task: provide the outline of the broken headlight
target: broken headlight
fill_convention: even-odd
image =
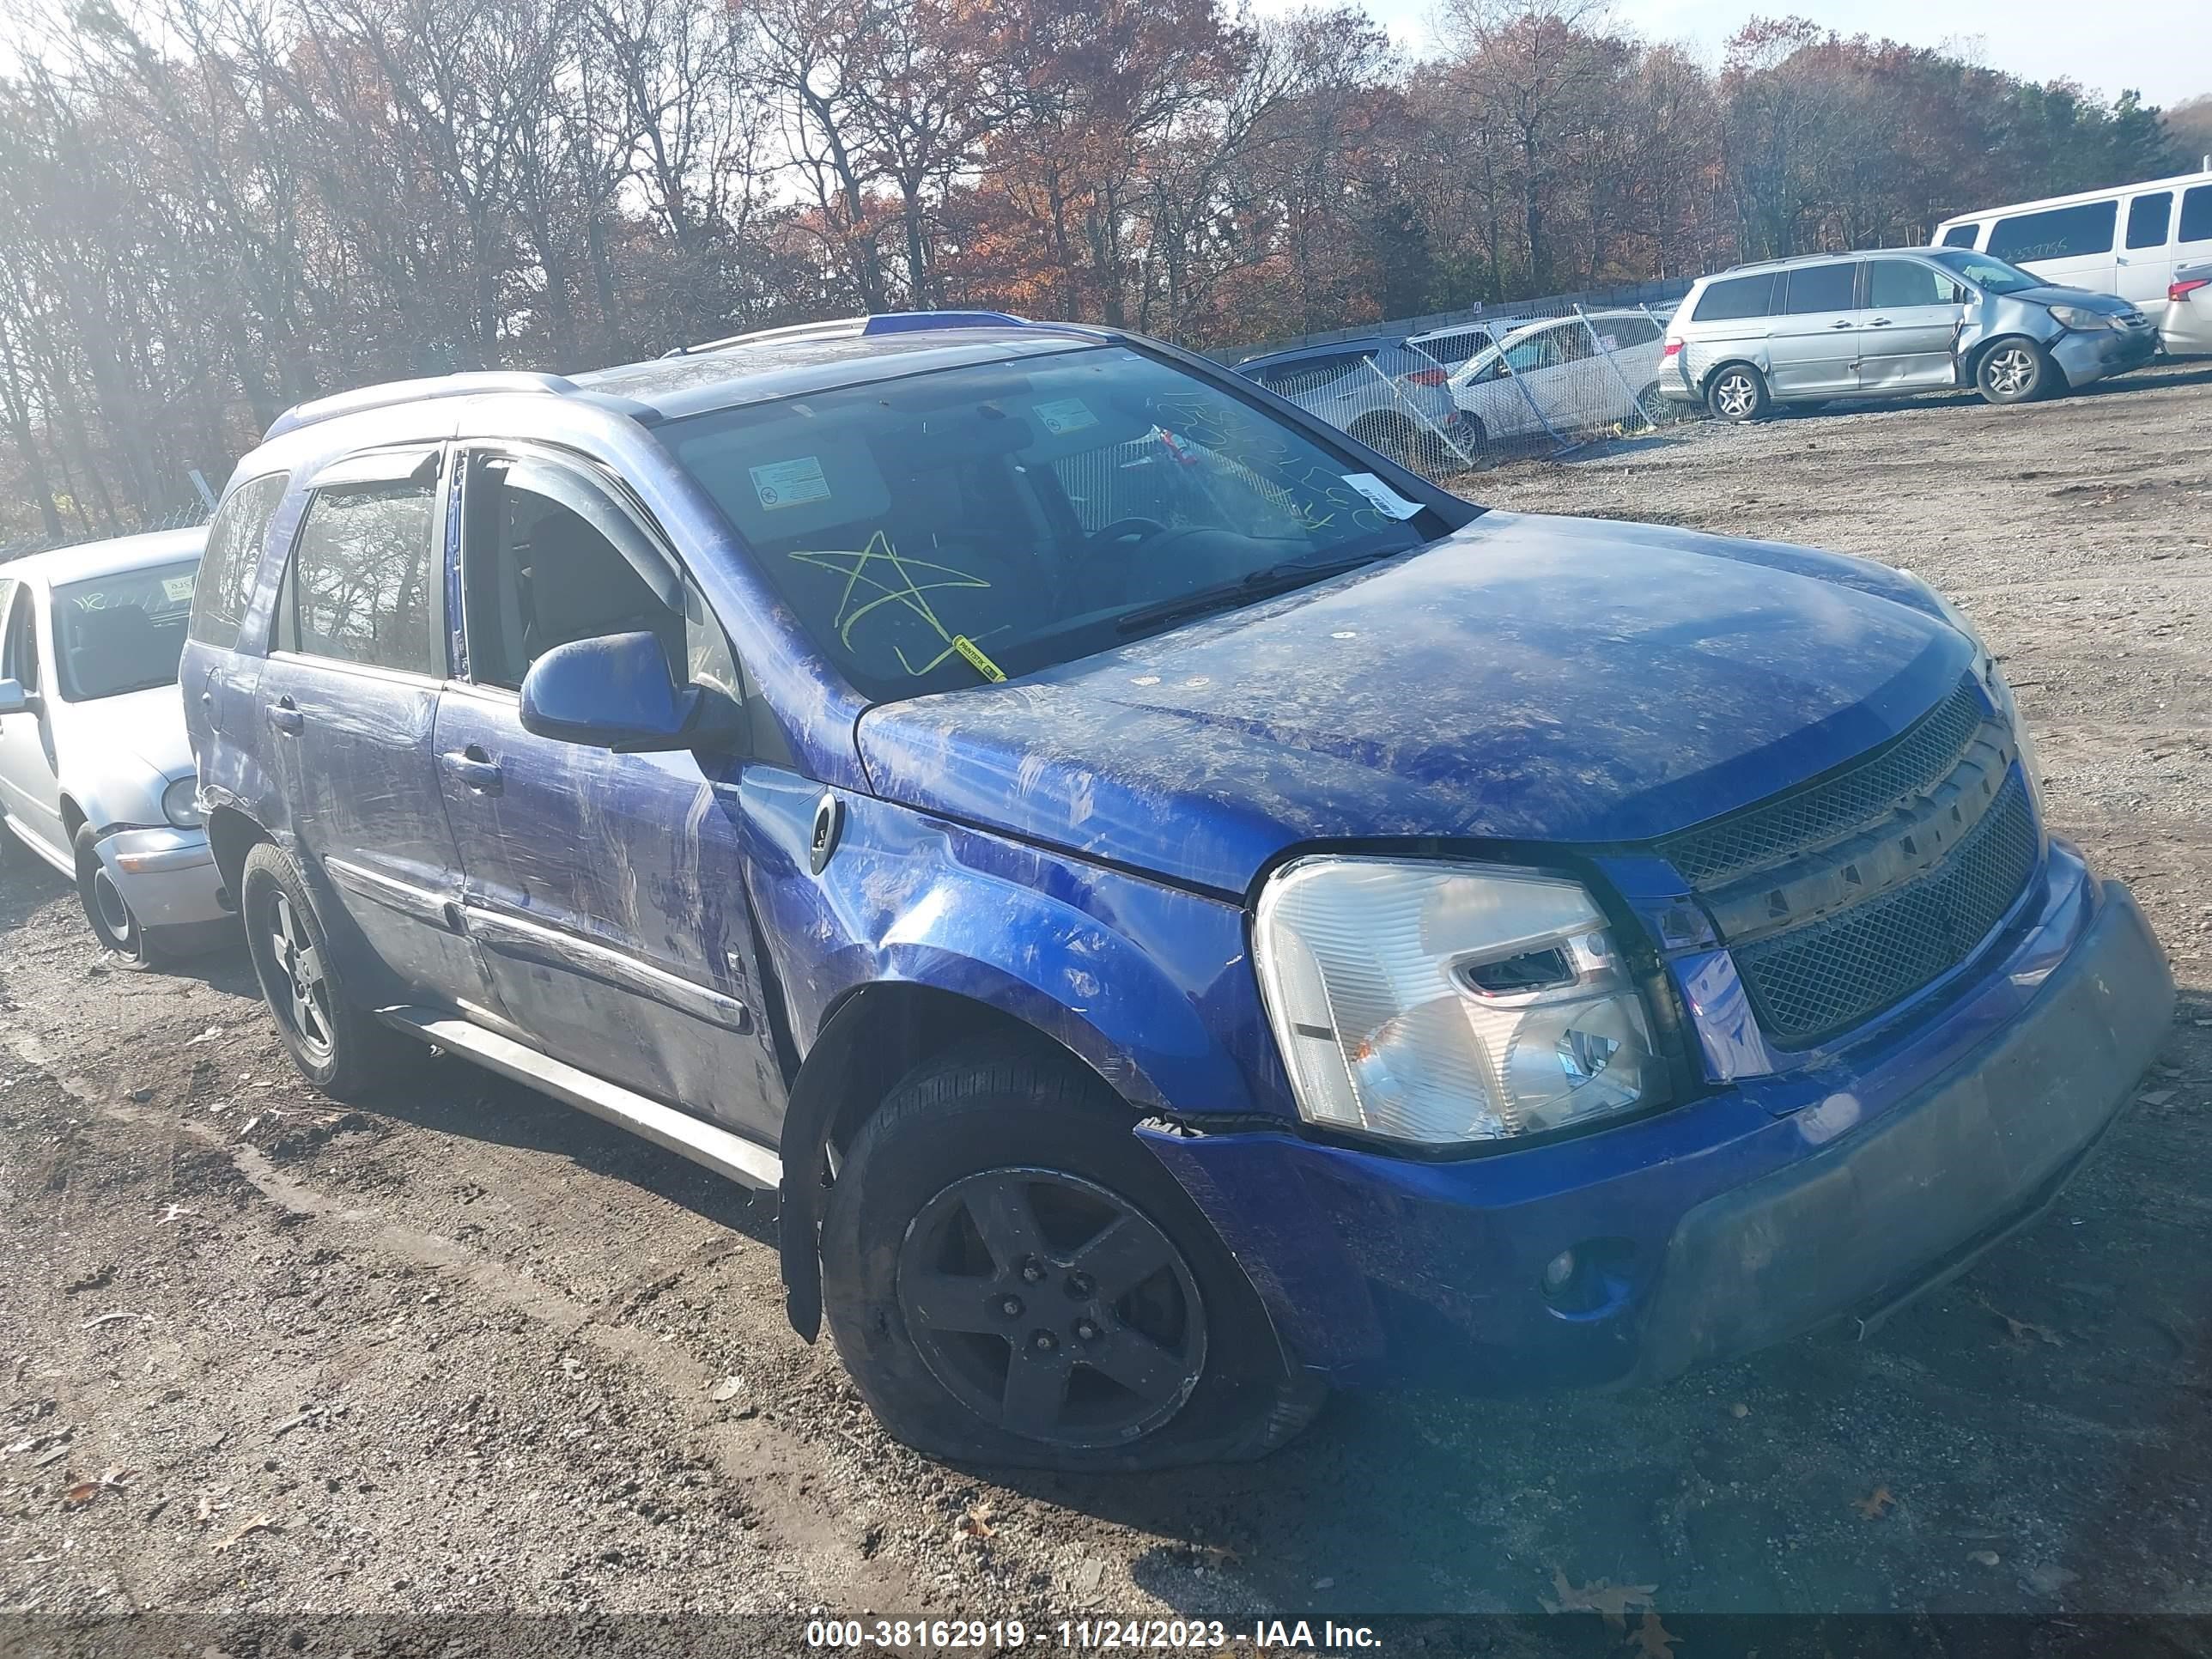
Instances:
[[[1504,1140],[1623,1114],[1663,1099],[1667,1083],[1642,1005],[1598,906],[1580,884],[1532,872],[1456,863],[1318,856],[1286,865],[1265,888],[1256,909],[1255,958],[1265,1001],[1303,1118],[1310,1124],[1429,1146]]]

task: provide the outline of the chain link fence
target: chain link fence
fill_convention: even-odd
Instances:
[[[45,551],[105,541],[125,536],[186,528],[206,523],[211,510],[203,501],[194,500],[170,509],[143,514],[134,529],[99,529],[65,534],[58,538],[28,538],[0,543],[0,563]]]
[[[1692,412],[1658,395],[1665,330],[1674,306],[1665,300],[1594,307],[1575,301],[1539,301],[1401,334],[1393,330],[1310,343],[1240,362],[1239,371],[1414,471],[1438,482],[1514,459],[1559,455],[1603,438],[1645,434]]]

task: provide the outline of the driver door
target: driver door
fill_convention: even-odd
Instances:
[[[7,610],[4,635],[0,635],[0,677],[16,680],[27,700],[26,708],[0,716],[0,806],[20,831],[43,848],[46,857],[67,867],[73,856],[63,823],[51,719],[43,699],[53,694],[42,672],[43,652],[38,614],[42,595],[30,581],[14,582],[12,600]]]
[[[463,480],[464,675],[441,698],[434,744],[441,795],[461,853],[465,926],[479,947],[503,1012],[520,1036],[558,1060],[773,1146],[780,1132],[783,1095],[764,1012],[754,930],[745,895],[735,751],[623,755],[533,734],[520,726],[518,690],[532,661],[555,645],[614,634],[648,631],[660,641],[677,683],[703,684],[735,700],[742,691],[723,633],[672,555],[612,483],[575,459],[519,447],[471,453]]]

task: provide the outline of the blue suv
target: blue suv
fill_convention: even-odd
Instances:
[[[2010,694],[1973,630],[1913,576],[1854,558],[1647,526],[1489,512],[1443,492],[1236,374],[1126,333],[957,313],[877,319],[736,340],[586,376],[481,374],[371,388],[292,410],[236,471],[213,527],[181,670],[210,837],[272,1012],[301,1072],[336,1096],[375,1085],[435,1045],[779,1194],[790,1317],[811,1340],[824,1317],[851,1376],[894,1434],[947,1457],[1092,1470],[1258,1455],[1297,1431],[1330,1387],[1423,1374],[1481,1391],[1647,1382],[1913,1294],[2043,1208],[2117,1115],[2172,1017],[2168,970],[2130,896],[2046,833]]]

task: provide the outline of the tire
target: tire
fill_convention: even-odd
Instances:
[[[94,833],[88,823],[78,828],[73,841],[76,889],[89,926],[100,945],[134,968],[146,968],[162,959],[163,953],[136,918],[99,857]]]
[[[1355,440],[1401,465],[1411,465],[1415,433],[1413,422],[1401,416],[1370,416],[1354,422],[1348,434]]]
[[[1768,413],[1772,401],[1765,378],[1756,368],[1747,363],[1730,362],[1716,370],[1707,384],[1706,400],[1708,409],[1716,418],[1732,423],[1746,423],[1761,419]]]
[[[1101,1083],[1072,1066],[995,1043],[944,1055],[904,1078],[854,1139],[827,1200],[823,1239],[825,1312],[843,1364],[892,1436],[929,1455],[967,1462],[1098,1474],[1257,1457],[1293,1437],[1319,1410],[1327,1390],[1287,1362],[1254,1288],[1188,1194],[1133,1133],[1127,1109]],[[1085,1277],[1110,1267],[1109,1231],[1127,1285]]]
[[[2063,374],[2041,344],[2021,337],[2008,337],[1995,342],[1983,352],[1976,365],[1976,386],[1985,402],[2002,406],[2028,403],[2065,389]]]
[[[264,842],[250,849],[243,867],[240,908],[258,981],[292,1061],[307,1081],[341,1103],[356,1101],[419,1066],[428,1051],[419,1043],[384,1025],[347,994],[325,927],[292,861],[275,845]]]

